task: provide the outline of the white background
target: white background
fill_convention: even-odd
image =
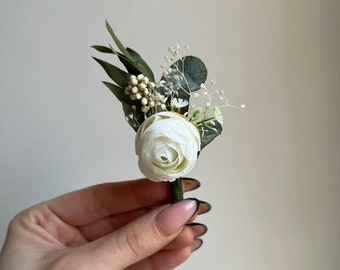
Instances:
[[[202,152],[197,165],[190,175],[201,180],[203,186],[191,195],[210,202],[214,211],[198,220],[207,224],[210,230],[204,237],[205,244],[179,269],[280,270],[340,270],[340,148],[340,109],[340,44],[339,31],[340,5],[338,0],[260,0],[178,1],[148,0],[144,1],[108,0],[88,1],[2,0],[0,5],[0,246],[4,240],[8,223],[17,212],[36,203],[85,186],[107,181],[118,181],[140,177],[134,152],[134,131],[125,123],[120,105],[100,81],[107,80],[106,74],[90,57],[100,55],[89,47],[94,44],[106,44],[111,40],[105,29],[105,19],[108,19],[123,42],[141,53],[159,77],[161,63],[169,45],[190,43],[192,53],[202,58],[208,67],[209,77],[217,79],[217,87],[224,90],[233,105],[246,104],[246,110],[224,109],[224,134]]]

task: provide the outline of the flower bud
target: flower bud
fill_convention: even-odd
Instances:
[[[143,105],[147,105],[148,103],[148,102],[147,98],[143,97],[141,100],[141,104]]]
[[[138,81],[136,77],[136,76],[133,75],[130,77],[129,84],[133,86],[136,85],[137,85]]]
[[[131,93],[135,94],[138,93],[138,88],[135,86],[131,88]]]

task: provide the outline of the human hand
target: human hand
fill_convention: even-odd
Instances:
[[[70,270],[81,269],[101,270],[136,269],[172,269],[186,260],[192,251],[201,246],[202,240],[198,238],[206,232],[206,226],[198,223],[185,224],[192,222],[197,214],[201,214],[210,210],[210,205],[190,198],[170,206],[170,194],[168,182],[156,183],[143,179],[131,181],[102,184],[76,191],[37,205],[25,210],[16,216],[10,224],[6,240],[0,255],[0,270],[7,270],[48,270],[66,269]],[[184,192],[199,187],[199,181],[192,179],[183,179]]]

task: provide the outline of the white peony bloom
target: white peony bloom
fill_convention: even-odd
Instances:
[[[149,179],[157,182],[166,181],[173,181],[177,178],[181,177],[188,173],[194,166],[196,162],[198,153],[200,150],[200,135],[195,125],[188,121],[180,115],[173,112],[160,112],[151,116],[145,120],[138,130],[136,136],[135,145],[136,153],[139,158],[138,162],[141,172]]]

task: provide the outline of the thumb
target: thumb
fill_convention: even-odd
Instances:
[[[193,199],[186,199],[171,205],[163,206],[139,218],[107,236],[90,243],[90,248],[87,247],[84,258],[84,265],[87,265],[88,269],[123,269],[135,263],[152,255],[172,241],[181,231],[183,227],[193,216],[197,212],[199,204],[197,200]],[[89,267],[92,263],[93,267]]]

